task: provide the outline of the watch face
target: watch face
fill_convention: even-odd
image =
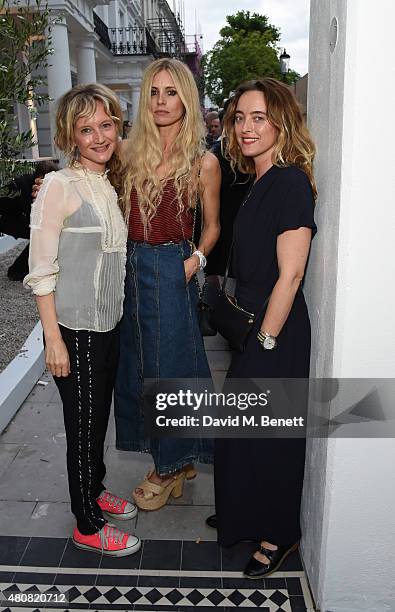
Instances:
[[[276,345],[276,340],[274,337],[268,336],[270,337],[266,337],[263,343],[263,345],[264,349],[269,350],[274,349]]]

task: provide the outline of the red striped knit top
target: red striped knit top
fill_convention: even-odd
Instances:
[[[162,199],[159,204],[156,214],[151,220],[147,241],[144,236],[144,228],[138,203],[138,197],[135,189],[132,190],[131,197],[131,206],[129,218],[129,227],[128,238],[138,242],[147,242],[150,244],[161,244],[169,242],[179,242],[185,239],[190,240],[192,239],[194,211],[190,209],[186,208],[181,215],[178,215],[178,207],[177,194],[174,181],[170,179],[165,184]],[[185,197],[184,203],[186,206],[187,202]]]

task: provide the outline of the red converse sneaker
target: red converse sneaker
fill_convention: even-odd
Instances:
[[[99,553],[108,556],[117,557],[128,556],[138,551],[141,546],[141,542],[139,538],[119,530],[112,524],[108,523],[99,531],[92,535],[82,535],[77,528],[74,529],[73,536],[73,544],[78,548]]]
[[[102,511],[112,519],[123,520],[128,520],[134,518],[137,514],[138,511],[136,506],[127,500],[114,495],[108,491],[104,490],[96,500]]]

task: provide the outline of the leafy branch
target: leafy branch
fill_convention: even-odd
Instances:
[[[51,21],[50,11],[46,0],[25,0],[22,5],[21,0],[0,0],[0,158],[15,158],[22,154],[24,150],[34,145],[33,135],[31,131],[19,132],[17,117],[15,113],[15,104],[19,103],[26,106],[33,116],[36,112],[38,107],[50,98],[47,94],[42,92],[42,87],[46,82],[46,76],[40,72],[48,67],[48,57],[52,54],[50,33]]]

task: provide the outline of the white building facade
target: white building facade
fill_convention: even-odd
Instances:
[[[386,59],[391,57],[395,3],[391,0],[382,0],[373,4],[367,0],[311,0],[308,119],[317,148],[315,171],[319,194],[316,212],[318,232],[313,245],[305,288],[312,322],[311,376],[320,378],[353,379],[352,391],[346,404],[332,398],[329,415],[335,419],[345,408],[355,405],[373,389],[378,393],[383,416],[374,420],[344,425],[327,438],[314,436],[308,440],[302,516],[302,556],[318,609],[324,612],[395,612],[395,490],[394,481],[395,447],[392,428],[395,416],[394,396],[386,397],[382,389],[395,373],[395,350],[394,291],[395,260],[394,256],[395,214],[394,200],[395,184],[392,112],[395,102],[395,83]]]
[[[53,156],[55,152],[53,148],[54,116],[53,107],[59,97],[74,85],[80,83],[101,82],[117,92],[119,96],[125,120],[133,120],[137,112],[142,74],[147,65],[157,57],[170,56],[185,59],[186,48],[182,24],[174,3],[172,11],[166,0],[113,0],[109,1],[91,0],[49,0],[49,6],[56,20],[53,24],[51,33],[53,53],[49,60],[47,79],[48,94],[53,101],[39,109],[36,121],[37,129],[38,148],[30,153],[35,157]]]

